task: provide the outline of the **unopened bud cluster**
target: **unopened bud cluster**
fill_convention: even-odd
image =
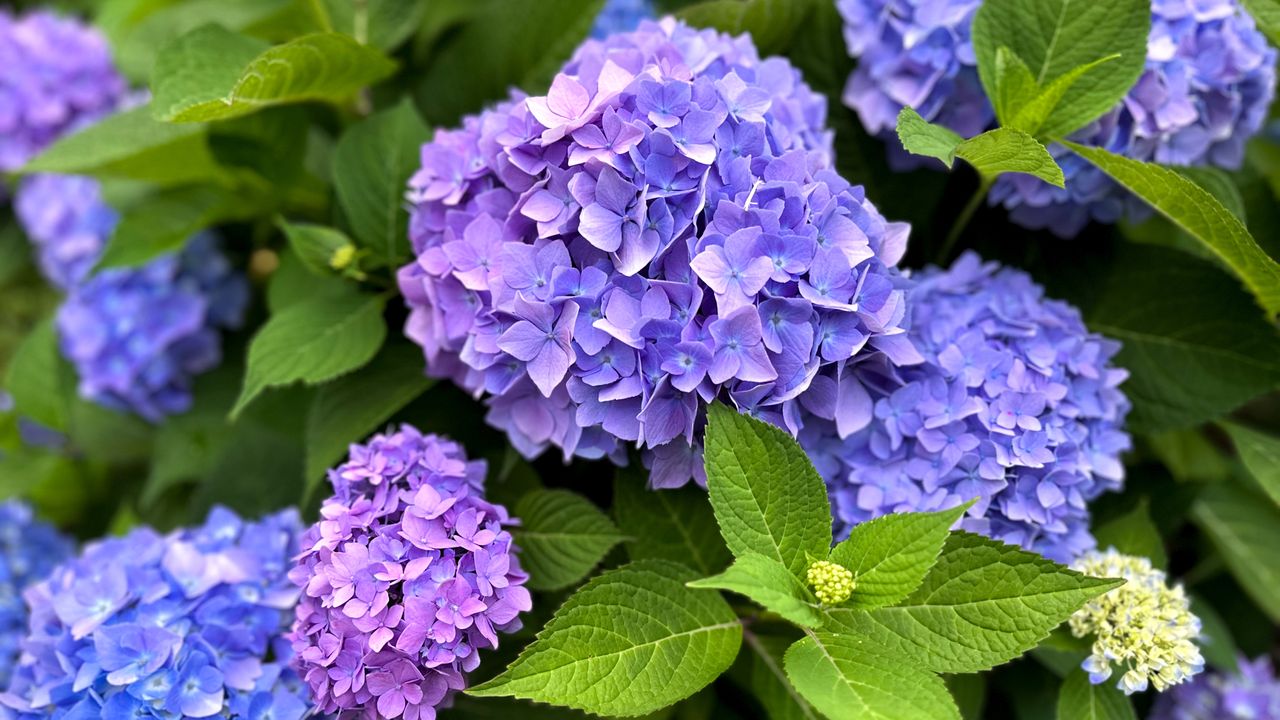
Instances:
[[[818,561],[811,564],[807,572],[807,580],[819,600],[825,605],[836,605],[847,601],[851,596],[855,585],[853,573],[841,565],[826,561]]]

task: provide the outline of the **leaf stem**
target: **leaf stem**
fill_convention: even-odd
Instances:
[[[956,220],[943,245],[937,257],[938,265],[947,265],[956,244],[962,235],[991,189],[995,178],[984,175],[981,180],[980,186]]]

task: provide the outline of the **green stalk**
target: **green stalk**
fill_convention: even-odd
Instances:
[[[983,176],[979,188],[958,217],[947,237],[937,257],[938,264],[945,266],[949,261],[956,244],[988,194],[996,178]]]

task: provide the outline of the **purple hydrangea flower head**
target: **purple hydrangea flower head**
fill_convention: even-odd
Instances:
[[[0,503],[0,686],[7,685],[19,653],[19,640],[26,632],[29,612],[21,594],[29,586],[43,579],[60,563],[72,554],[74,544],[53,527],[35,518],[30,506],[13,500]]]
[[[1078,133],[1074,139],[1135,159],[1179,166],[1241,167],[1245,143],[1263,128],[1275,91],[1276,54],[1237,0],[1153,0],[1146,71],[1118,107]],[[900,109],[911,106],[927,118],[969,138],[991,127],[995,116],[979,82],[970,30],[981,0],[839,0],[848,48],[860,62],[848,82],[843,100],[857,112],[868,131],[888,138],[892,160],[909,167],[925,162],[902,153],[893,132]],[[992,202],[1005,205],[1016,223],[1071,238],[1092,220],[1112,224],[1128,213],[1134,218],[1145,216],[1144,206],[1096,168],[1059,145],[1050,148],[1064,170],[1066,189],[1056,188],[1027,175],[1012,174],[1000,177],[991,193]]]
[[[283,636],[298,594],[287,577],[290,558],[297,553],[301,524],[296,511],[287,511],[250,523],[225,509],[215,507],[202,527],[161,535],[146,527],[88,545],[80,555],[55,569],[47,579],[29,588],[25,595],[32,616],[12,684],[0,699],[15,720],[101,718],[273,718],[277,720],[301,720],[309,710],[309,692],[287,665],[292,649]]]
[[[607,0],[596,18],[590,32],[590,37],[602,40],[615,33],[628,32],[635,30],[641,21],[653,18],[655,13],[652,0]]]
[[[100,272],[72,290],[56,315],[62,353],[78,370],[80,396],[104,406],[137,414],[153,423],[190,408],[192,377],[216,367],[221,358],[220,330],[238,327],[248,302],[248,282],[229,263],[212,235],[202,234],[193,238],[181,252],[164,256],[137,268],[110,269]]]
[[[85,278],[99,258],[107,241],[119,220],[119,214],[102,199],[100,183],[90,177],[46,174],[31,176],[22,181],[15,198],[15,211],[22,226],[36,249],[41,272],[50,283],[65,291],[71,290]]]
[[[824,129],[825,103],[782,58],[760,60],[749,40],[691,28],[670,19],[642,23],[638,31],[586,42],[555,79],[547,96],[515,98],[436,136],[422,151],[422,169],[411,179],[411,236],[418,259],[400,271],[400,286],[411,310],[405,333],[424,348],[430,375],[450,378],[477,396],[488,396],[489,423],[507,432],[516,448],[529,457],[555,445],[568,457],[624,459],[628,445],[641,447],[655,487],[677,486],[701,476],[700,437],[706,403],[717,397],[796,432],[799,397],[820,377],[835,376],[856,356],[881,352],[912,356],[901,325],[906,310],[895,266],[905,249],[907,226],[886,222],[862,192],[831,171],[831,134]]]
[[[969,252],[948,270],[928,269],[919,274],[909,296],[911,340],[923,357],[923,363],[895,366],[882,356],[869,358],[827,385],[862,397],[856,412],[843,418],[823,405],[834,389],[800,398],[812,417],[805,417],[800,439],[828,484],[837,528],[845,535],[853,525],[890,512],[939,510],[978,498],[959,526],[1066,561],[1092,546],[1087,503],[1104,491],[1119,489],[1124,474],[1119,455],[1131,445],[1122,425],[1130,405],[1118,387],[1128,374],[1110,364],[1119,344],[1088,332],[1075,308],[1047,299],[1027,274],[985,263]]]
[[[313,691],[317,708],[344,720],[394,718],[433,720],[439,707],[465,685],[464,674],[478,667],[480,649],[498,647],[498,633],[520,629],[519,615],[532,605],[509,529],[515,522],[503,507],[484,500],[485,462],[467,460],[461,445],[434,435],[424,435],[407,425],[392,433],[375,436],[363,445],[352,445],[348,460],[328,474],[336,493],[323,504],[321,521],[305,533],[302,553],[288,576],[303,590],[293,629],[294,666]]]
[[[1196,676],[1188,683],[1177,686],[1159,695],[1149,720],[1257,720],[1280,717],[1280,685],[1269,657],[1261,656],[1253,661],[1240,657],[1237,671],[1229,674],[1207,673]]]
[[[115,69],[106,40],[99,32],[76,21],[39,10],[19,17],[0,9],[0,83],[0,171],[14,171],[69,129],[113,111],[127,89],[124,79]]]
[[[1146,70],[1119,106],[1077,134],[1077,140],[1135,159],[1175,166],[1211,166],[1235,171],[1243,165],[1245,143],[1264,128],[1275,93],[1277,55],[1238,0],[1152,0],[1153,24],[1149,39]],[[1056,188],[1022,175],[1003,175],[992,189],[991,201],[1005,204],[1015,222],[1034,229],[1048,229],[1061,237],[1073,237],[1091,220],[1110,224],[1125,216],[1139,219],[1148,213],[1143,204],[1092,165],[1057,145],[1050,149],[1063,167],[1067,188]]]

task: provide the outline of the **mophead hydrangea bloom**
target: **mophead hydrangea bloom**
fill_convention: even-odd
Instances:
[[[78,720],[90,718],[226,718],[300,720],[310,709],[305,686],[286,666],[291,650],[284,637],[298,593],[287,577],[291,557],[297,553],[301,524],[295,511],[287,511],[250,523],[225,509],[215,508],[201,527],[161,535],[146,527],[93,543],[25,593],[31,616],[13,681],[0,700],[14,720]]]
[[[799,438],[828,484],[838,534],[846,534],[853,525],[890,512],[939,510],[977,498],[959,526],[1066,561],[1092,546],[1087,503],[1104,491],[1119,489],[1124,474],[1120,455],[1131,443],[1122,425],[1130,405],[1118,387],[1128,373],[1110,364],[1119,344],[1088,332],[1077,309],[1047,298],[1027,274],[983,261],[967,252],[948,270],[931,268],[919,273],[909,297],[910,339],[923,357],[923,363],[896,366],[880,357],[860,363],[843,379],[861,394],[860,410],[847,426],[808,416]]]
[[[29,612],[21,594],[29,586],[45,578],[54,568],[73,553],[73,543],[51,526],[35,518],[31,508],[23,503],[12,500],[0,503],[0,688],[8,684],[19,650],[19,641],[26,631]]]
[[[782,424],[817,377],[835,378],[855,356],[876,351],[910,354],[902,342],[903,293],[892,269],[905,250],[907,226],[887,223],[862,192],[831,171],[830,133],[823,129],[825,104],[785,59],[759,59],[749,40],[691,28],[671,19],[643,23],[638,31],[586,42],[555,79],[547,96],[519,97],[465,121],[461,130],[440,130],[422,152],[423,168],[410,180],[413,211],[410,233],[418,259],[400,271],[400,286],[412,311],[405,332],[424,348],[430,375],[451,378],[471,393],[488,396],[489,418],[528,457],[556,445],[566,456],[624,460],[627,445],[642,447],[656,487],[678,486],[701,474],[700,437],[706,403],[717,396]],[[843,409],[850,400],[841,394],[830,407]]]
[[[70,128],[113,111],[127,89],[126,81],[115,69],[107,42],[99,32],[74,20],[37,10],[19,17],[0,9],[0,172],[15,171]]]
[[[1242,163],[1244,144],[1263,128],[1275,90],[1276,54],[1237,0],[1153,0],[1146,70],[1118,107],[1076,134],[1075,139],[1135,159],[1182,166],[1207,165],[1236,170]],[[857,111],[868,131],[891,137],[897,113],[906,105],[968,137],[990,126],[994,115],[978,81],[970,30],[981,0],[839,0],[849,49],[860,61],[846,88],[845,102]],[[1012,220],[1031,228],[1046,228],[1063,237],[1076,236],[1091,219],[1111,224],[1128,212],[1142,215],[1141,205],[1133,197],[1084,160],[1057,146],[1051,148],[1066,175],[1066,190],[1050,186],[1030,176],[1013,174],[1002,177],[992,191],[992,201],[1010,208]]]
[[[217,366],[221,359],[221,331],[239,326],[248,301],[248,283],[223,255],[216,237],[203,233],[190,240],[181,252],[163,256],[140,267],[103,270],[73,289],[57,312],[56,321],[62,353],[76,369],[80,396],[109,408],[132,412],[152,422],[188,410],[192,401],[191,387],[194,377]]]
[[[519,614],[532,606],[509,529],[514,523],[504,507],[484,500],[485,462],[467,460],[461,445],[434,435],[424,435],[407,425],[392,433],[376,435],[365,444],[352,446],[348,460],[328,474],[336,493],[323,504],[321,521],[309,529],[303,539],[304,550],[288,576],[303,590],[293,630],[294,666],[310,686],[320,711],[337,714],[340,720],[394,718],[430,720],[455,691],[465,686],[464,674],[478,667],[480,649],[498,647],[498,634],[520,628]]]
[[[1105,552],[1089,551],[1070,564],[1072,568],[1089,576],[1125,579],[1124,584],[1090,600],[1068,620],[1072,634],[1079,638],[1094,636],[1091,653],[1081,664],[1093,684],[1104,683],[1117,670],[1125,671],[1116,685],[1126,694],[1144,691],[1151,685],[1158,691],[1186,682],[1204,669],[1204,660],[1195,641],[1200,637],[1201,621],[1189,610],[1189,601],[1181,585],[1168,586],[1164,572],[1153,567],[1147,558],[1124,555],[1109,547]]]
[[[1160,695],[1148,720],[1261,720],[1265,718],[1280,718],[1280,687],[1270,658],[1264,655],[1253,661],[1241,657],[1238,662],[1238,670],[1230,673],[1205,673]]]
[[[613,34],[634,31],[642,20],[654,18],[653,0],[606,0],[604,6],[596,17],[589,36],[598,40],[602,40]]]
[[[103,200],[97,180],[77,176],[37,175],[23,181],[14,200],[19,220],[36,247],[43,274],[68,294],[56,314],[62,352],[78,372],[80,396],[107,407],[135,413],[153,422],[186,410],[191,404],[191,387],[194,376],[214,368],[221,360],[221,331],[238,327],[248,303],[248,283],[222,253],[216,238],[207,233],[194,236],[181,251],[164,255],[139,267],[109,269],[91,275],[120,216]]]

